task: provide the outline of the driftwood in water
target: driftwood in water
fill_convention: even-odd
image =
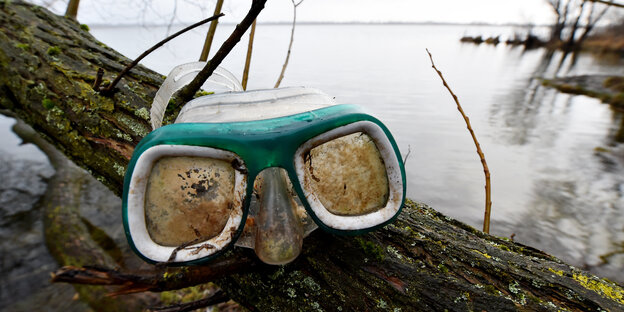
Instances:
[[[295,262],[286,266],[268,266],[258,263],[248,250],[234,249],[227,257],[249,259],[249,267],[239,273],[219,277],[214,280],[230,297],[253,310],[401,310],[557,310],[562,309],[587,311],[600,309],[615,311],[624,309],[624,290],[615,284],[572,267],[538,250],[486,234],[446,217],[423,205],[409,202],[397,222],[373,233],[357,237],[339,237],[317,231],[305,240],[303,252]],[[121,81],[117,92],[110,97],[102,96],[92,89],[99,68],[105,69],[104,80],[109,80],[131,61],[96,40],[71,19],[56,16],[41,8],[14,1],[0,7],[0,109],[8,110],[32,126],[52,144],[118,194],[121,193],[123,174],[134,147],[149,131],[149,105],[163,77],[150,70],[139,66]],[[166,284],[167,290],[204,282],[195,278],[200,272],[214,270],[207,267],[173,268],[146,276],[133,272],[126,273]]]
[[[12,129],[26,143],[32,143],[45,153],[55,170],[55,174],[47,182],[46,192],[39,201],[43,214],[43,222],[47,248],[58,263],[66,266],[70,265],[77,266],[86,265],[115,268],[119,267],[121,252],[104,232],[90,223],[80,215],[79,210],[81,206],[81,194],[90,177],[86,172],[75,165],[54,147],[44,140],[30,127],[19,121]],[[109,295],[116,288],[101,286],[91,286],[95,283],[83,285],[76,285],[75,289],[81,299],[89,304],[98,311],[111,311],[140,310],[158,303],[157,296],[146,294],[129,296],[120,300]]]

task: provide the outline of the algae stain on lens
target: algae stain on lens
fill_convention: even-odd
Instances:
[[[360,215],[377,211],[385,206],[389,197],[389,185],[384,161],[377,147],[371,137],[364,133],[358,132],[331,140],[313,148],[304,156],[305,168],[304,184],[310,193],[314,194],[328,211],[337,215]]]
[[[235,176],[234,169],[229,162],[221,160],[196,157],[163,157],[155,163],[148,181],[146,195],[145,211],[148,233],[156,243],[166,246],[177,246],[199,238],[208,239],[216,236],[222,232],[229,218],[233,205],[232,201],[234,190]]]

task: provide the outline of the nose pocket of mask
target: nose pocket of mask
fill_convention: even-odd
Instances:
[[[254,249],[257,255],[263,262],[271,264],[284,264],[289,262],[296,258],[301,251],[304,234],[304,227],[297,213],[298,206],[296,202],[289,192],[288,185],[286,181],[287,176],[284,170],[276,167],[264,169],[259,175],[262,181],[258,194],[259,210],[255,222],[256,228]]]

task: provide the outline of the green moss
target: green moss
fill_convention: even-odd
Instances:
[[[90,29],[88,25],[84,24],[80,24],[80,29],[81,29],[88,32],[89,30],[90,32]]]
[[[215,284],[209,283],[176,290],[170,291],[165,291],[160,294],[160,300],[163,305],[171,305],[190,302],[199,300],[204,298],[216,288]]]
[[[559,276],[563,276],[564,274],[565,273],[561,270],[557,270],[550,268],[548,268],[549,271]]]
[[[113,101],[111,100],[101,100],[97,101],[97,99],[94,103],[94,101],[91,101],[91,108],[96,108],[104,111],[111,112],[113,111],[115,107]]]
[[[493,257],[488,254],[475,249],[472,250],[472,251],[479,254],[488,259],[490,259]]]
[[[450,271],[449,270],[444,264],[440,263],[437,267],[439,271],[440,271],[444,274],[446,274]]]
[[[370,241],[362,239],[361,237],[357,237],[356,240],[360,246],[360,247],[364,252],[367,256],[378,261],[382,261],[386,258],[385,257],[384,249],[380,246]]]
[[[71,130],[71,125],[69,121],[65,118],[64,113],[58,106],[53,106],[47,110],[46,118],[46,122],[52,125],[59,130],[67,132]]]
[[[30,47],[30,45],[29,44],[21,43],[17,43],[19,44],[15,44],[15,47],[19,48],[25,51],[27,51]]]
[[[292,288],[288,288],[287,291],[289,297],[291,298],[295,298],[297,297],[296,295],[296,291]]]
[[[485,285],[485,287],[484,288],[487,293],[498,295],[499,293],[499,291],[492,285]]]
[[[47,54],[51,56],[55,56],[61,53],[61,49],[59,47],[55,46],[52,46],[47,49]]]
[[[386,310],[388,309],[388,305],[383,299],[379,299],[378,301],[377,299],[377,306],[375,307]]]
[[[470,296],[468,292],[463,292],[462,295],[454,299],[454,303],[458,303],[464,301],[464,302],[468,302],[470,300]]]
[[[388,254],[392,255],[397,259],[401,260],[404,258],[397,249],[392,246],[388,245],[386,248],[386,250],[388,253]]]
[[[513,282],[509,284],[508,288],[510,292],[514,294],[518,294],[519,290],[519,283],[517,281],[513,281]]]
[[[511,252],[510,248],[505,245],[500,244],[493,242],[489,241],[488,244],[502,250],[506,251]]]
[[[617,94],[609,99],[609,104],[620,107],[624,107],[624,92],[621,92]]]
[[[608,153],[612,152],[607,148],[603,147],[595,147],[594,150],[594,152],[599,153]]]
[[[164,305],[172,305],[178,302],[179,299],[177,293],[174,291],[163,291],[162,293],[161,291],[160,297],[161,303]]]
[[[309,275],[302,280],[302,285],[303,285],[310,290],[314,292],[318,292],[321,288],[319,284],[311,277]]]
[[[51,109],[55,107],[55,103],[51,100],[47,98],[44,98],[42,101],[42,106],[46,109]]]
[[[94,242],[98,245],[118,263],[123,263],[123,253],[112,238],[105,232],[101,229],[94,225],[86,218],[80,218],[85,225],[90,235]]]
[[[604,87],[612,89],[619,92],[624,92],[624,77],[618,76],[607,77],[603,82]]]
[[[589,276],[577,273],[573,273],[573,277],[581,286],[585,288],[593,291],[601,295],[617,302],[624,305],[624,289],[623,289],[615,284],[597,278],[592,276]]]
[[[150,113],[147,109],[143,107],[138,110],[137,109],[134,113],[136,116],[148,121],[150,120]]]
[[[200,97],[202,96],[214,94],[214,92],[210,92],[202,90],[200,90],[195,93],[194,98]]]
[[[183,268],[178,270],[174,269],[172,270],[174,271],[168,271],[163,274],[163,283],[170,283],[174,284],[179,280],[185,278],[185,274],[184,273],[189,269],[187,268]]]
[[[119,176],[123,177],[125,174],[126,168],[124,166],[117,164],[119,163],[114,163],[113,165],[115,170]]]

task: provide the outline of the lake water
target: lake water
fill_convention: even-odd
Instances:
[[[603,58],[582,54],[572,63],[570,56],[562,61],[561,53],[550,54],[542,49],[526,51],[519,47],[463,44],[458,41],[462,35],[509,36],[520,29],[505,27],[449,26],[441,25],[318,25],[306,24],[297,26],[291,58],[282,86],[313,86],[335,97],[338,102],[359,104],[383,121],[392,131],[407,162],[408,197],[428,204],[445,214],[481,229],[484,208],[484,175],[474,145],[454,102],[433,70],[425,49],[428,48],[469,117],[485,154],[492,176],[492,234],[508,237],[543,250],[571,263],[624,283],[624,147],[621,143],[624,115],[593,98],[567,95],[542,87],[535,78],[584,74],[624,74],[624,60],[616,57]],[[271,88],[277,79],[286,54],[290,32],[290,25],[257,25],[248,89]],[[101,27],[91,27],[95,37],[133,59],[166,35],[166,27]],[[184,35],[146,58],[143,64],[164,74],[176,65],[197,60],[203,44],[204,28]],[[222,65],[241,78],[247,37],[226,59]],[[212,53],[232,30],[234,25],[220,25]],[[2,132],[8,131],[4,120]]]

